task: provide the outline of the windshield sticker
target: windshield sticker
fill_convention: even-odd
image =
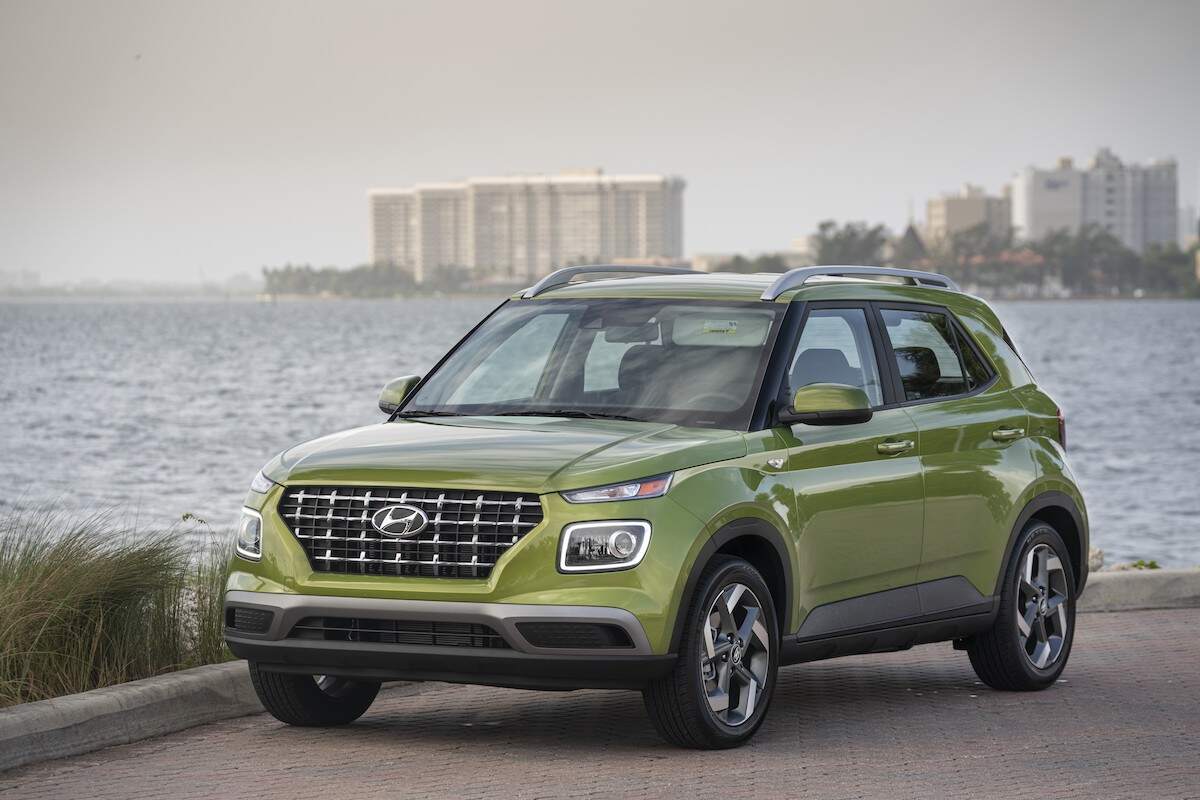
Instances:
[[[713,334],[736,335],[738,324],[736,320],[715,321],[709,320],[705,320],[700,331],[704,334]]]

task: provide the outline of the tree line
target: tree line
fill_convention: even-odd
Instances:
[[[810,238],[810,260],[817,265],[845,264],[890,265],[943,272],[968,289],[994,294],[1018,293],[1045,295],[1109,296],[1142,293],[1200,298],[1197,270],[1198,244],[1185,251],[1174,244],[1152,247],[1140,254],[1128,248],[1113,234],[1097,226],[1086,226],[1076,232],[1055,231],[1034,242],[1017,241],[1011,230],[999,235],[984,224],[926,243],[912,227],[895,238],[885,226],[859,222],[839,223],[826,219]],[[419,285],[409,270],[391,265],[362,265],[348,269],[291,265],[263,268],[264,290],[269,295],[296,295],[358,297],[391,297],[430,292],[471,290],[474,279],[469,269],[451,266],[438,268]],[[742,273],[786,271],[790,261],[782,254],[767,254],[752,258],[736,254],[716,269]]]
[[[827,219],[810,238],[810,256],[815,265],[850,264],[889,265],[942,272],[965,286],[1001,294],[1022,286],[1038,294],[1065,292],[1086,296],[1143,293],[1200,297],[1200,283],[1196,280],[1198,244],[1184,251],[1175,243],[1151,247],[1142,255],[1130,249],[1111,233],[1096,225],[1085,226],[1075,233],[1060,229],[1032,242],[1017,241],[1011,230],[998,235],[985,223],[926,244],[911,226],[903,235],[894,238],[885,226],[858,222],[842,224]],[[782,272],[787,267],[780,255],[767,255],[752,259],[737,256],[719,267],[726,272]]]
[[[330,266],[315,268],[310,265],[296,265],[288,264],[281,267],[263,267],[264,293],[274,296],[287,296],[292,295],[373,298],[403,296],[425,292],[456,291],[469,286],[471,280],[469,270],[461,267],[443,267],[422,284],[417,283],[411,271],[394,265],[368,264],[345,269]]]

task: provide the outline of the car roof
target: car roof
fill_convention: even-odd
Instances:
[[[561,284],[541,291],[532,298],[533,302],[578,299],[679,299],[748,302],[836,301],[844,300],[908,302],[942,306],[979,318],[998,331],[1003,331],[998,318],[985,301],[954,289],[896,282],[894,278],[883,276],[879,279],[836,276],[813,276],[801,285],[784,291],[773,301],[762,301],[762,295],[781,277],[781,273],[688,273],[660,274],[587,280]],[[514,295],[514,299],[526,297],[527,291]]]

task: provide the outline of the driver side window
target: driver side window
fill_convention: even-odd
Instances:
[[[810,312],[805,323],[789,372],[788,386],[790,393],[812,383],[830,383],[846,385],[862,389],[866,394],[873,408],[883,404],[880,377],[865,310],[861,308],[839,308],[835,309],[816,309]]]

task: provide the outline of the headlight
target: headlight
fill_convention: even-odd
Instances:
[[[566,500],[573,503],[581,503],[604,502],[655,497],[663,496],[670,488],[673,472],[626,483],[569,491],[561,493]]]
[[[243,508],[241,517],[238,524],[236,550],[238,555],[248,560],[256,561],[261,558],[262,520],[259,513],[247,508]]]
[[[651,525],[644,521],[605,521],[578,523],[567,526],[563,531],[559,552],[559,569],[563,572],[605,571],[632,568],[642,560],[647,550],[651,534]]]
[[[250,485],[250,491],[259,494],[267,494],[276,484],[265,476],[263,472],[259,471],[255,476]]]

